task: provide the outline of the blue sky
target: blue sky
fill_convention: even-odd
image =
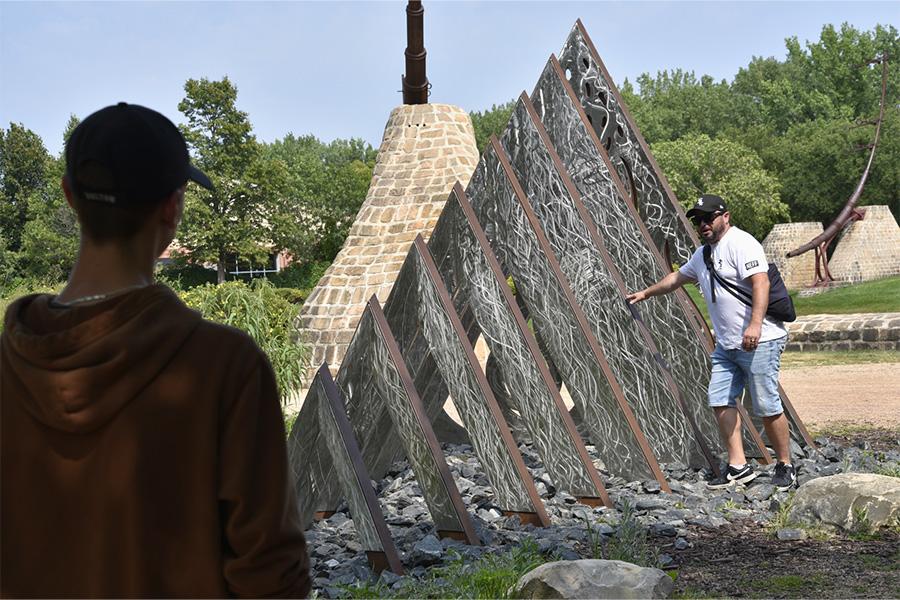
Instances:
[[[151,106],[180,123],[178,107],[187,78],[228,76],[238,87],[238,107],[248,112],[258,138],[268,142],[292,132],[298,135],[311,133],[324,140],[360,137],[378,146],[390,109],[402,103],[400,77],[404,70],[405,2],[0,2],[0,125],[19,122],[40,134],[50,152],[60,152],[63,130],[70,114],[82,117],[101,107],[122,100]],[[549,54],[558,52],[576,18],[581,18],[616,82],[665,69],[679,68],[730,80],[754,56],[785,57],[784,39],[817,40],[823,24],[847,22],[861,30],[900,22],[899,2],[674,2],[490,2],[425,0],[425,38],[432,102],[451,103],[469,110],[482,110],[532,88]]]

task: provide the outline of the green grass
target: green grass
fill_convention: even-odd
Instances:
[[[536,542],[531,539],[525,539],[515,548],[506,552],[485,555],[473,562],[459,555],[446,566],[431,569],[425,579],[409,582],[398,590],[393,590],[380,583],[364,583],[354,586],[343,586],[343,591],[351,598],[508,598],[508,592],[521,576],[553,558],[544,556],[539,552]]]
[[[803,591],[808,590],[812,591],[826,582],[826,578],[821,573],[804,577],[797,575],[781,575],[749,581],[747,585],[756,591],[761,592],[767,597],[774,595],[789,594],[795,596],[804,597]]]
[[[781,365],[783,369],[855,364],[900,363],[900,352],[896,351],[874,350],[852,350],[850,351],[803,352],[787,352],[782,355]]]
[[[801,298],[794,296],[795,307],[798,315],[864,313],[900,312],[900,276],[833,289],[814,296]]]
[[[900,312],[900,276],[861,283],[831,290],[809,297],[799,297],[796,291],[791,293],[797,314],[799,317],[820,314],[839,314]],[[683,287],[700,310],[706,320],[710,323],[706,304],[696,285],[687,285]]]

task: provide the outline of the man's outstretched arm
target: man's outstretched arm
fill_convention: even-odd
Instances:
[[[634,304],[652,297],[666,294],[672,292],[687,283],[695,281],[678,271],[673,271],[651,286],[639,291],[627,295],[626,299],[630,304]]]

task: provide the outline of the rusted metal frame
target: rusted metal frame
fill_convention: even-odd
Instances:
[[[882,84],[879,114],[877,121],[874,140],[870,147],[870,154],[864,171],[856,187],[840,213],[826,229],[812,240],[789,252],[785,255],[790,258],[800,255],[822,244],[821,252],[824,255],[828,245],[834,238],[840,230],[844,226],[852,219],[854,209],[861,195],[872,165],[879,140],[881,128],[884,118],[887,82],[887,60],[885,56],[881,59],[882,69]],[[815,284],[826,284],[826,280]]]
[[[680,221],[684,225],[689,237],[696,246],[700,246],[700,241],[664,175],[655,160],[647,144],[635,123],[614,82],[580,19],[576,19],[576,24],[598,66],[609,85],[609,89],[613,94],[621,110],[622,115],[631,129],[642,151],[659,180],[668,199]],[[667,271],[671,271],[671,264],[667,267]]]
[[[626,301],[627,291],[623,280],[610,255],[593,219],[582,202],[580,194],[572,181],[548,135],[529,97],[523,92],[520,97],[532,122],[551,158],[553,164],[577,212],[584,224],[592,242],[621,295],[622,302],[627,306],[644,344],[655,360],[667,388],[672,394],[694,433],[695,440],[710,467],[718,474],[719,468],[718,462],[706,444],[692,415],[686,406],[680,390],[671,373],[669,366],[663,358],[651,334],[635,308]],[[593,133],[592,127],[586,128]]]
[[[563,273],[547,238],[533,209],[512,169],[505,151],[500,144],[496,137],[491,135],[490,143],[506,175],[512,186],[525,215],[535,234],[542,251],[546,257],[575,318],[583,337],[587,341],[592,354],[603,372],[612,390],[617,403],[641,451],[643,457],[655,478],[660,484],[663,491],[670,492],[670,487],[648,442],[623,394],[620,384],[611,369],[599,344],[590,329],[586,316],[575,298],[568,281]]]
[[[587,117],[571,85],[565,77],[563,70],[554,54],[550,59],[566,91],[573,103],[593,142],[606,166],[619,193],[625,198],[624,185],[612,165],[607,152],[592,127],[588,125]],[[698,307],[684,290],[678,289],[675,293],[681,302],[698,336],[710,353],[714,348],[714,341],[710,330]],[[653,242],[648,230],[634,207],[631,203],[624,202],[638,226],[645,241],[651,252],[666,272],[671,271],[671,265],[667,264]],[[746,432],[760,451],[762,461],[766,464],[772,463],[772,458],[760,436],[749,419],[745,410],[741,416]],[[782,400],[786,409],[791,416],[798,431],[807,444],[814,447],[813,442],[783,389],[780,387]],[[610,90],[616,90],[597,55],[592,43],[578,20],[578,22],[599,66],[603,68],[604,74],[610,82]],[[638,140],[643,144],[642,137],[622,104],[623,111]],[[650,152],[646,155],[652,159]],[[654,162],[653,168],[658,169]]]
[[[552,399],[555,407],[572,442],[589,478],[597,491],[597,497],[602,504],[609,507],[613,506],[606,489],[590,457],[573,420],[561,396],[535,338],[528,326],[525,317],[519,309],[517,302],[508,286],[502,269],[480,224],[461,184],[457,182],[452,191],[471,230],[483,253],[490,268],[500,285],[505,302],[516,323],[518,331],[534,361]],[[580,497],[579,502],[590,504],[595,499]]]
[[[367,304],[367,308],[371,313],[377,330],[385,344],[407,394],[408,401],[437,467],[438,473],[453,507],[458,521],[463,529],[462,534],[469,545],[480,545],[479,539],[471,522],[470,518],[442,452],[440,446],[401,354],[398,346],[389,327],[377,297],[373,294]],[[446,535],[453,532],[438,531],[444,537],[452,537],[459,539],[456,535]]]
[[[534,508],[533,516],[526,512],[505,510],[505,513],[520,515],[523,521],[546,527],[550,525],[550,518],[536,489],[532,478],[526,466],[508,426],[470,343],[466,332],[455,309],[453,302],[447,289],[443,282],[433,258],[423,238],[420,233],[414,240],[414,246],[423,261],[426,273],[434,286],[443,309],[447,315],[462,348],[469,367],[474,375],[483,399],[500,434],[501,439],[516,470],[526,493]]]
[[[399,575],[404,574],[403,566],[371,484],[371,479],[362,459],[362,455],[353,431],[341,393],[334,382],[327,364],[323,363],[317,374],[328,402],[328,408],[335,422],[343,447],[356,480],[356,486],[362,495],[371,521],[376,531],[382,551],[366,550],[366,554],[370,564],[375,570],[380,571],[386,568]]]

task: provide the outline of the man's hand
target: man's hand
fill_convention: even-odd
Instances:
[[[742,348],[746,351],[754,351],[758,347],[761,330],[761,324],[750,324],[743,333]]]
[[[626,295],[626,299],[629,304],[635,304],[642,301],[646,300],[647,298],[646,290],[641,290],[641,291]]]

